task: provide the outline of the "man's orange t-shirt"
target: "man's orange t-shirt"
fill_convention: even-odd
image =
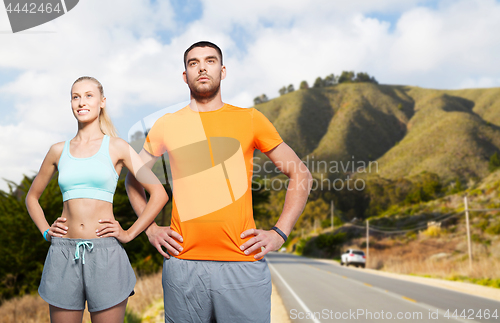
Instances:
[[[173,193],[171,228],[183,237],[183,250],[176,258],[195,260],[236,261],[254,261],[254,256],[260,249],[247,256],[238,248],[250,238],[240,239],[241,232],[255,227],[253,216],[251,183],[253,174],[253,155],[255,148],[266,153],[283,142],[272,123],[260,112],[254,108],[241,108],[225,104],[222,108],[214,111],[202,112],[195,112],[188,106],[174,113],[166,114],[157,120],[149,132],[143,148],[154,156],[161,156],[167,151],[172,175],[171,182]]]

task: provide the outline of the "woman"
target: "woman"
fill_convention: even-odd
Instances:
[[[101,83],[91,77],[81,77],[74,82],[71,92],[72,111],[78,122],[78,132],[72,140],[54,144],[50,149],[26,197],[26,203],[29,214],[46,240],[52,242],[46,259],[39,289],[40,296],[49,303],[51,322],[81,322],[86,300],[93,323],[123,322],[128,298],[133,292],[136,277],[121,243],[128,243],[149,226],[168,200],[165,190],[154,174],[149,170],[128,143],[116,136],[116,132],[106,112],[106,101]],[[119,175],[124,166],[136,176],[150,194],[150,199],[141,215],[128,230],[123,230],[113,215],[113,196]],[[38,201],[55,171],[59,171],[58,179],[64,202],[62,216],[49,226]]]

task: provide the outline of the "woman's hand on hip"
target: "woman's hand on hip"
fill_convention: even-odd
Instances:
[[[127,231],[123,230],[121,226],[118,221],[110,219],[102,219],[98,221],[102,226],[101,228],[96,230],[96,235],[101,238],[108,237],[115,237],[119,242],[124,243],[129,243],[132,239]]]
[[[63,223],[65,223],[67,219],[62,217],[58,217],[49,229],[47,236],[48,241],[51,241],[51,236],[58,237],[62,237],[67,234],[68,227]]]

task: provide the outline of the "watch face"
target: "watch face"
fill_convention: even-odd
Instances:
[[[78,4],[79,0],[44,0],[40,1],[26,0],[4,0],[4,3],[13,33],[14,33],[29,29],[55,19],[63,15],[72,9]]]

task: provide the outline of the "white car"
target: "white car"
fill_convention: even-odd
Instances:
[[[349,249],[346,251],[341,256],[341,260],[340,264],[343,265],[350,266],[348,265],[353,265],[357,267],[360,266],[363,268],[365,268],[366,261],[366,257],[363,251],[354,249]]]

